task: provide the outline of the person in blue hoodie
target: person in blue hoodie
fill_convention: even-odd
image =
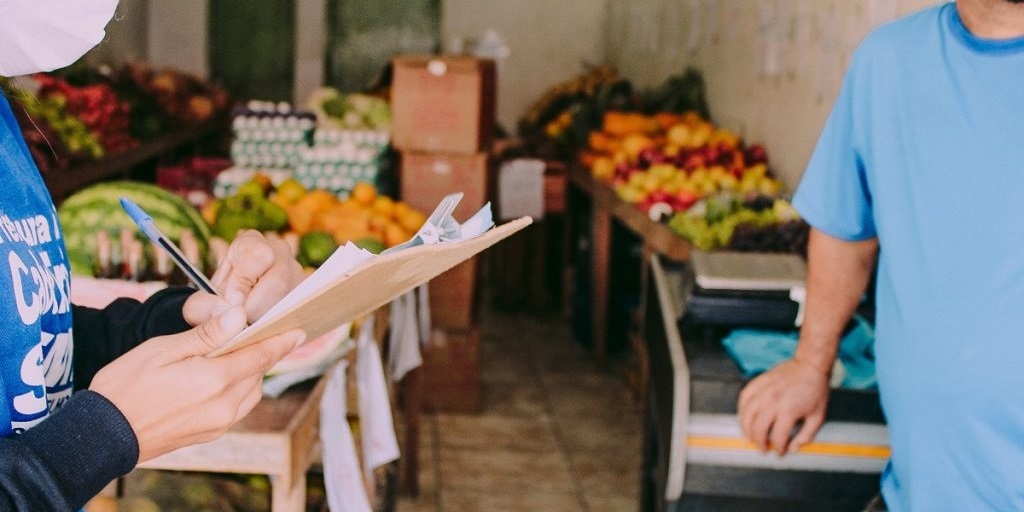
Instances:
[[[1024,136],[1024,0],[959,0],[928,8],[878,28],[866,38],[853,57],[841,91],[794,198],[794,205],[813,228],[810,242],[806,315],[795,357],[752,381],[740,395],[739,413],[744,432],[762,449],[784,453],[811,440],[824,420],[829,378],[841,332],[861,298],[877,260],[875,355],[880,398],[887,419],[892,455],[881,481],[885,504],[892,511],[1024,511],[1024,371],[1024,221]]]
[[[268,241],[256,232],[243,233],[230,247],[225,264],[212,277],[219,293],[215,296],[185,288],[169,288],[142,303],[124,298],[99,311],[71,304],[70,274],[62,232],[53,204],[12,115],[13,105],[0,93],[0,241],[0,347],[0,511],[62,511],[79,509],[109,482],[133,469],[138,463],[187,445],[213,440],[250,411],[261,398],[262,377],[270,367],[305,339],[301,331],[291,331],[223,356],[204,358],[258,317],[299,282],[304,276],[285,243]],[[18,75],[68,65],[100,39],[117,0],[1,0],[0,5],[0,75]],[[41,20],[48,27],[61,27],[60,38],[37,33],[26,44],[23,35]]]

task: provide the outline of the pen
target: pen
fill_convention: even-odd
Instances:
[[[199,289],[211,294],[216,295],[214,287],[201,271],[195,268],[178,247],[158,229],[150,215],[146,213],[137,205],[123,196],[120,201],[123,208],[141,230],[153,243],[162,248]]]

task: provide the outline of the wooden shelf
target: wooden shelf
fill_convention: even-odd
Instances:
[[[671,230],[666,224],[653,221],[644,213],[633,205],[622,201],[609,186],[595,180],[586,169],[579,166],[572,166],[570,170],[570,178],[574,186],[588,195],[593,202],[593,208],[604,210],[644,241],[653,251],[673,261],[684,262],[689,259],[691,247],[688,241]]]
[[[55,203],[59,203],[72,193],[89,184],[109,178],[121,176],[126,177],[134,167],[190,144],[194,144],[223,125],[224,119],[214,118],[202,124],[167,134],[143,143],[132,149],[111,155],[102,160],[68,169],[59,169],[44,174],[43,178]]]

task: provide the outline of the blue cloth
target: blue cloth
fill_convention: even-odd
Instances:
[[[54,206],[25,145],[6,98],[0,95],[0,169],[4,172],[0,195],[0,295],[8,298],[0,301],[0,420],[0,437],[22,432],[41,421],[72,396],[72,322],[70,296],[70,274]]]
[[[776,331],[752,329],[736,329],[723,339],[722,343],[728,353],[748,378],[758,375],[793,357],[798,343],[798,333],[794,331]],[[854,327],[842,338],[837,356],[844,372],[840,387],[852,389],[873,389],[876,384],[874,357],[874,330],[867,322],[860,318],[856,318]]]
[[[974,37],[963,24],[953,3],[915,13],[875,30],[856,52],[839,96],[795,197],[795,206],[812,226],[841,239],[858,240],[877,236],[881,247],[877,287],[876,360],[881,401],[888,420],[893,456],[883,478],[883,493],[891,511],[993,511],[1024,510],[1024,328],[1024,38],[996,41]]]

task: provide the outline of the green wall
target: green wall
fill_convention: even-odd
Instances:
[[[236,96],[243,99],[262,99],[278,101],[290,101],[293,97],[295,41],[295,6],[294,1],[210,0],[209,35],[210,77],[227,87]]]
[[[431,53],[439,49],[440,29],[440,0],[327,0],[327,19],[326,83],[346,91],[363,90],[379,73],[393,55],[404,53]]]

